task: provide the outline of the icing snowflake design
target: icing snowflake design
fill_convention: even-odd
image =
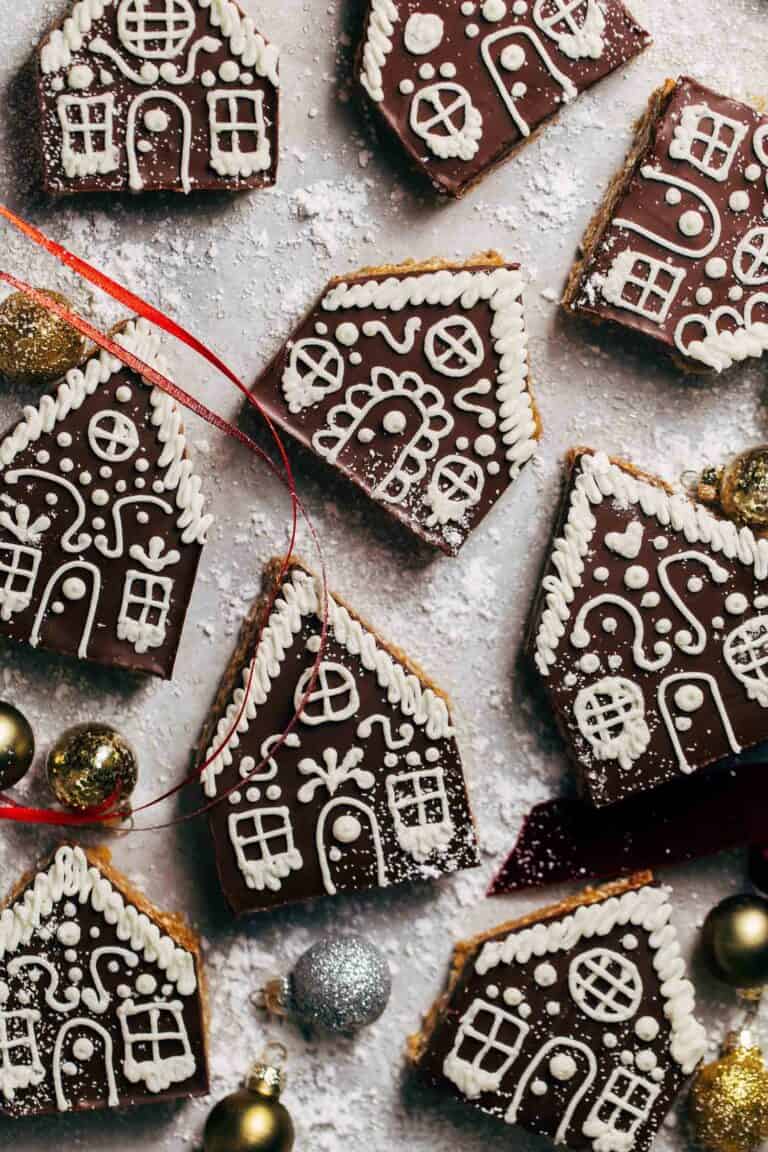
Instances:
[[[170,1096],[206,1091],[202,1030],[195,958],[126,901],[118,889],[78,848],[60,848],[47,870],[34,878],[35,901],[30,900],[31,887],[4,915],[0,936],[0,1112],[15,1117],[59,1110],[125,1107],[136,1094],[133,1086],[141,1085],[142,1094]]]
[[[628,1152],[648,1145],[668,1106],[656,1107],[663,1087],[669,1098],[682,1086],[704,1053],[706,1036],[693,1014],[693,988],[685,976],[666,891],[650,886],[582,905],[566,916],[555,916],[505,935],[502,929],[479,948],[448,1006],[437,1040],[443,1075],[469,1100],[564,1145],[580,1147],[585,1136],[596,1152]],[[543,1096],[550,1100],[546,1109],[540,1109]]]
[[[596,803],[609,803],[679,775],[686,775],[762,741],[768,734],[768,553],[763,540],[679,496],[671,496],[659,485],[640,479],[600,454],[582,453],[575,466],[563,530],[555,542],[551,564],[544,578],[535,645],[535,658],[590,795]]]
[[[252,187],[274,182],[277,136],[278,52],[263,38],[233,0],[77,0],[62,26],[49,34],[40,47],[40,90],[44,111],[44,160],[47,185],[55,191],[144,189],[170,187],[188,193],[194,188]]]
[[[664,104],[659,124],[595,251],[591,255],[571,302],[573,307],[603,314],[607,304],[615,320],[635,326],[702,368],[722,371],[749,357],[761,357],[768,347],[768,234],[762,213],[768,182],[768,121],[748,107],[716,94],[689,80],[681,80]],[[649,219],[647,203],[660,204]]]

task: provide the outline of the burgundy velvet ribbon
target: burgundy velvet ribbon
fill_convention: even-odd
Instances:
[[[680,863],[746,844],[765,844],[768,821],[768,763],[745,763],[735,768],[673,782],[657,790],[604,809],[591,809],[575,798],[559,798],[534,807],[527,816],[517,842],[489,888],[488,895],[499,895],[571,880],[610,879],[648,868]],[[764,859],[765,848],[756,851]]]

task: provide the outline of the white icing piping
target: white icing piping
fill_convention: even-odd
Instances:
[[[176,505],[180,513],[177,522],[184,543],[204,543],[213,517],[205,512],[200,479],[193,471],[192,462],[185,456],[186,441],[180,412],[173,400],[158,388],[153,388],[150,397],[153,424],[158,428],[158,438],[163,446],[158,462],[158,468],[167,470],[162,478],[165,489],[176,492]],[[103,350],[80,369],[72,369],[54,394],[43,394],[37,406],[25,406],[23,418],[0,444],[0,465],[7,468],[20,453],[45,433],[51,433],[57,424],[65,421],[70,413],[79,409],[88,397],[115,374],[126,367],[120,361]],[[167,364],[159,351],[160,340],[158,335],[144,319],[128,322],[123,332],[115,337],[116,342],[162,374],[168,376]]]
[[[279,87],[279,49],[266,41],[256,28],[252,19],[244,14],[232,0],[195,0],[201,9],[210,9],[209,20],[211,25],[220,30],[227,40],[230,51],[241,60],[244,67],[253,68],[259,75],[268,79],[275,87]],[[72,54],[84,49],[84,39],[92,30],[94,22],[102,18],[105,11],[116,0],[78,0],[63,25],[52,32],[41,50],[41,70],[46,75],[71,66]]]
[[[685,966],[674,927],[669,923],[671,912],[668,889],[651,885],[593,904],[580,906],[570,915],[547,923],[541,922],[512,934],[501,941],[490,941],[483,946],[475,963],[477,974],[484,975],[499,964],[527,963],[532,956],[543,956],[556,952],[572,952],[582,939],[605,936],[618,925],[635,925],[649,932],[649,945],[653,952],[653,963],[665,1002],[664,1012],[670,1024],[670,1052],[685,1074],[691,1074],[703,1056],[706,1048],[706,1032],[695,1016],[694,986],[685,977]]]
[[[549,574],[544,578],[545,604],[536,639],[535,663],[542,676],[548,676],[570,615],[576,588],[581,586],[585,559],[596,525],[590,506],[600,504],[608,497],[624,508],[638,505],[643,514],[654,517],[665,528],[682,533],[689,544],[702,543],[729,559],[737,558],[742,564],[754,566],[755,579],[762,580],[768,578],[768,539],[756,538],[748,528],[739,528],[730,521],[717,519],[704,507],[679,494],[671,495],[661,486],[639,479],[610,461],[603,452],[581,455],[577,466],[578,472],[570,498],[570,507],[563,533],[555,542],[551,560],[557,574]]]
[[[34,934],[59,901],[65,898],[76,899],[82,904],[89,903],[109,924],[114,925],[119,939],[128,942],[133,950],[142,953],[146,961],[157,965],[183,996],[193,995],[197,987],[194,957],[161,931],[146,915],[125,901],[123,896],[97,867],[90,866],[84,852],[78,847],[63,846],[57,851],[47,871],[39,872],[20,900],[0,913],[0,960],[14,953],[22,946],[28,945]]]
[[[384,100],[383,81],[383,69],[388,55],[392,52],[394,27],[399,17],[398,6],[391,0],[372,0],[368,20],[366,39],[363,48],[360,81],[373,101],[380,102]]]
[[[258,708],[267,702],[273,680],[279,675],[281,663],[308,616],[322,616],[321,595],[315,578],[295,568],[284,583],[274,605],[257,650],[248,700],[243,709],[243,700],[250,667],[247,663],[242,672],[243,685],[235,690],[225,714],[219,721],[206,758],[220,747],[241,709],[242,715],[236,731],[201,776],[207,797],[214,797],[217,792],[217,777],[233,760],[232,754],[256,717]],[[404,715],[425,729],[431,741],[451,736],[454,731],[446,702],[378,645],[375,637],[330,595],[328,601],[328,625],[334,640],[352,655],[357,656],[365,669],[376,674],[380,687],[386,690],[388,702],[399,707]]]
[[[469,310],[482,301],[487,301],[493,313],[491,332],[499,362],[496,395],[500,408],[500,434],[506,449],[510,478],[514,480],[537,448],[536,425],[531,394],[528,389],[527,335],[524,320],[522,298],[523,277],[519,269],[502,267],[489,271],[443,270],[398,278],[391,277],[381,281],[369,280],[337,284],[322,301],[323,310],[330,311],[353,308],[373,308],[398,312],[409,306],[416,307],[427,304],[449,307],[459,302],[462,309]]]

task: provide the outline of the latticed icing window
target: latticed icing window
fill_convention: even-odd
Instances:
[[[399,841],[403,849],[419,856],[426,856],[435,847],[445,844],[451,838],[453,827],[450,817],[443,769],[438,767],[433,769],[423,769],[388,777],[386,783],[389,804]]]
[[[125,1050],[124,1074],[131,1083],[145,1082],[150,1091],[156,1092],[165,1090],[172,1084],[186,1079],[195,1072],[195,1063],[183,1017],[183,1005],[178,1001],[164,1001],[138,1005],[129,1000],[118,1008]]]
[[[633,1138],[638,1128],[648,1119],[653,1105],[660,1092],[660,1086],[624,1068],[615,1068],[584,1125],[584,1134],[595,1139],[596,1146],[607,1152],[621,1152],[632,1147]]]
[[[685,277],[684,271],[665,261],[631,250],[619,254],[606,277],[603,286],[603,294],[610,303],[636,313],[651,321],[661,323],[666,319],[672,304]]]
[[[739,146],[746,133],[746,126],[738,121],[716,112],[707,105],[688,106],[683,112],[680,123],[675,129],[674,136],[669,149],[670,156],[674,159],[687,161],[704,174],[722,183],[727,177]]]
[[[90,447],[99,458],[112,463],[125,461],[134,454],[139,445],[139,435],[134,421],[124,413],[113,410],[104,410],[92,416],[88,428],[88,438]]]
[[[170,60],[183,52],[195,30],[195,13],[188,0],[123,0],[118,10],[117,18],[118,36],[123,47],[133,55],[146,60]]]
[[[229,819],[229,834],[236,854],[238,865],[246,879],[248,886],[260,890],[267,888],[279,891],[283,878],[302,867],[302,858],[295,846],[290,813],[287,807],[251,808],[241,813],[231,813]]]
[[[486,1001],[478,998],[472,1004],[463,1018],[452,1050],[446,1059],[446,1072],[456,1083],[460,1082],[467,1096],[475,1096],[485,1091],[492,1091],[500,1086],[505,1075],[517,1057],[529,1028],[521,1019]]]
[[[158,576],[135,570],[129,570],[126,575],[123,598],[118,623],[118,637],[132,642],[139,653],[150,647],[158,647],[164,642],[173,580],[169,577]]]
[[[584,952],[574,959],[569,970],[569,989],[575,1002],[587,1016],[602,1023],[613,1024],[631,1019],[637,1012],[641,1004],[643,989],[642,980],[636,965],[620,953],[601,947]]]
[[[14,1011],[4,1011],[0,1009],[0,1092],[7,1099],[12,1100],[17,1090],[40,1083],[45,1078],[45,1071],[40,1060],[35,1033],[35,1024],[40,1020],[40,1014],[36,1011],[29,1009]]]
[[[264,92],[240,89],[236,90],[217,90],[208,93],[209,119],[211,146],[211,165],[219,174],[233,176],[247,176],[270,165],[270,146],[266,131],[263,106],[264,102]]]
[[[14,613],[22,611],[30,605],[42,555],[39,550],[21,544],[1,542],[0,547],[0,619],[9,620]]]
[[[109,93],[102,96],[80,97],[68,95],[59,97],[57,105],[62,132],[62,163],[68,177],[107,173],[117,169],[119,160],[118,150],[114,141],[114,95]]]

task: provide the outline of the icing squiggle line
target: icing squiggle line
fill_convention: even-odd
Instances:
[[[555,570],[544,578],[545,604],[536,639],[535,663],[542,676],[547,677],[570,617],[576,588],[581,586],[584,569],[584,560],[597,524],[590,506],[601,504],[606,498],[614,499],[619,506],[627,508],[637,505],[641,513],[655,518],[662,527],[683,534],[687,542],[705,544],[728,559],[735,559],[754,568],[755,580],[768,579],[768,540],[756,537],[747,527],[740,528],[730,521],[715,518],[706,508],[681,495],[671,495],[660,486],[639,479],[610,461],[604,452],[579,456],[578,472],[570,498],[570,508],[562,536],[555,541],[551,562]]]
[[[686,1074],[691,1074],[705,1053],[706,1032],[695,1017],[694,987],[685,977],[685,967],[675,930],[670,921],[669,889],[647,886],[594,904],[581,906],[573,913],[557,920],[539,923],[510,935],[501,941],[491,941],[484,945],[475,963],[477,974],[484,975],[497,965],[525,964],[534,956],[573,951],[583,938],[604,937],[617,926],[635,925],[649,932],[649,945],[653,952],[653,966],[661,985],[661,992],[665,1000],[664,1013],[671,1026],[670,1053]]]
[[[219,722],[207,755],[211,757],[229,732],[238,714],[242,716],[236,731],[201,776],[206,795],[214,798],[217,793],[217,777],[233,761],[233,752],[268,698],[273,680],[279,675],[281,664],[308,616],[319,616],[322,610],[321,593],[314,578],[295,568],[280,590],[256,653],[248,698],[243,708],[243,700],[248,674],[247,666],[243,672],[244,686],[236,688],[226,713]],[[359,659],[365,670],[375,672],[380,687],[386,691],[388,701],[400,708],[403,714],[425,730],[430,739],[436,740],[453,735],[454,731],[446,702],[378,645],[375,637],[330,595],[328,599],[328,628],[337,643]]]

